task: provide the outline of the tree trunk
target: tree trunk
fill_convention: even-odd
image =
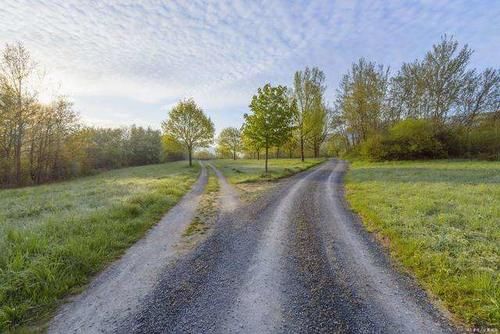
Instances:
[[[300,137],[300,141],[301,157],[301,161],[304,162],[304,140],[303,136]]]
[[[18,126],[17,136],[15,146],[15,175],[16,185],[19,186],[21,185],[22,176],[21,167],[21,156],[22,136],[23,136],[22,131],[22,126]]]
[[[318,158],[319,152],[319,146],[317,141],[314,141],[314,145],[313,143],[314,149],[314,158]]]
[[[190,167],[192,167],[192,148],[188,148],[189,164]]]
[[[233,160],[236,160],[236,151],[233,151]]]
[[[265,153],[265,174],[269,173],[268,172],[268,146],[266,146]]]
[[[257,160],[260,160],[260,151],[257,151]]]

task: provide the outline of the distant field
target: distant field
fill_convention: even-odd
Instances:
[[[197,178],[199,166],[189,169],[185,161],[165,164],[115,170],[98,175],[50,185],[0,191],[0,332],[12,326],[28,321],[33,321],[45,315],[56,306],[58,300],[69,292],[73,292],[87,282],[89,278],[118,256],[129,246],[138,239],[171,207],[186,193]]]
[[[240,159],[236,160],[224,159],[214,160],[213,164],[222,171],[222,172],[231,183],[242,183],[273,180],[289,176],[296,173],[314,166],[324,161],[324,158],[313,159],[309,158],[303,162],[299,159],[271,159],[268,161],[269,171],[268,175],[265,175],[264,170],[264,160],[248,159]]]
[[[469,324],[500,327],[500,162],[435,161],[429,162],[353,163],[347,178],[348,198],[354,210],[361,214],[367,226],[389,240],[391,251],[405,266],[413,271],[427,289],[440,298],[453,313]]]

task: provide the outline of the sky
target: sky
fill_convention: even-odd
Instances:
[[[60,94],[70,97],[85,123],[100,126],[122,126],[134,124],[159,128],[169,111],[180,99],[192,97],[214,121],[217,131],[228,126],[240,126],[251,99],[257,88],[267,83],[291,85],[294,72],[309,66],[317,66],[325,72],[327,80],[327,99],[333,102],[339,81],[351,64],[361,57],[389,66],[394,72],[404,62],[420,58],[446,33],[474,49],[471,65],[480,69],[500,66],[500,1],[494,0],[346,1],[321,0],[315,1],[267,1],[233,0],[200,1],[196,0],[148,1],[2,0],[0,4],[0,47],[18,41],[23,42],[44,73],[40,96],[43,101]]]

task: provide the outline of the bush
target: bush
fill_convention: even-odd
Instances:
[[[389,130],[388,139],[384,143],[385,149],[388,154],[387,158],[398,160],[407,160],[433,158],[443,158],[448,156],[443,144],[439,140],[437,134],[434,130],[434,125],[430,120],[418,119],[408,119],[397,123]]]
[[[374,135],[361,144],[359,148],[359,153],[362,158],[369,160],[376,161],[380,161],[385,159],[386,155],[386,148],[384,144],[384,137],[380,135]]]
[[[440,137],[445,138],[456,138],[446,131],[436,131],[434,125],[430,120],[418,119],[407,119],[397,123],[389,129],[388,133],[384,135],[374,135],[359,146],[360,155],[369,160],[379,161],[384,160],[406,160],[423,159],[444,158],[448,156],[446,145],[441,142]]]
[[[384,134],[374,134],[362,143],[349,151],[345,157],[354,159],[361,158],[374,161],[393,160],[436,159],[451,157],[456,158],[476,158],[486,160],[500,160],[500,126],[498,113],[480,115],[470,128],[457,124],[443,124],[437,125],[430,119],[406,119],[395,124]]]

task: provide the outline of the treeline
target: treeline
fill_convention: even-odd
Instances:
[[[245,115],[245,122],[240,129],[227,127],[219,135],[216,152],[218,156],[235,159],[239,156],[255,158],[266,157],[298,157],[326,155],[361,157],[373,160],[390,160],[444,158],[461,158],[500,159],[500,70],[488,68],[483,71],[469,68],[472,51],[467,45],[462,47],[452,38],[445,36],[422,59],[403,64],[399,70],[392,75],[389,68],[363,59],[353,64],[347,74],[343,76],[332,108],[328,107],[324,96],[326,89],[324,73],[316,67],[295,72],[292,87],[266,85],[259,89],[250,104],[250,113]]]
[[[93,173],[97,170],[156,163],[165,158],[162,147],[162,139],[160,131],[135,126],[117,129],[86,127],[79,122],[79,114],[74,111],[72,103],[64,97],[57,97],[53,102],[46,104],[39,102],[36,86],[38,68],[22,44],[18,43],[14,45],[7,45],[1,54],[0,69],[0,187],[8,187],[37,184]]]
[[[453,38],[444,37],[421,59],[405,64],[393,75],[387,67],[362,59],[355,63],[343,78],[337,93],[337,97],[331,118],[330,135],[327,148],[334,154],[345,154],[361,156],[373,160],[411,159],[461,157],[472,157],[484,159],[499,159],[500,145],[500,70],[488,68],[481,72],[475,69],[468,68],[473,51],[466,45],[461,47]]]
[[[304,161],[305,157],[320,157],[322,146],[328,136],[330,110],[327,105],[325,97],[326,86],[324,73],[319,69],[315,67],[299,71],[294,74],[292,87],[266,85],[259,89],[249,105],[250,113],[244,115],[245,121],[241,128],[227,128],[222,130],[218,138],[216,152],[219,157],[230,157],[234,159],[241,155],[245,157],[258,159],[262,157],[266,160],[271,157],[284,158],[300,157]]]

